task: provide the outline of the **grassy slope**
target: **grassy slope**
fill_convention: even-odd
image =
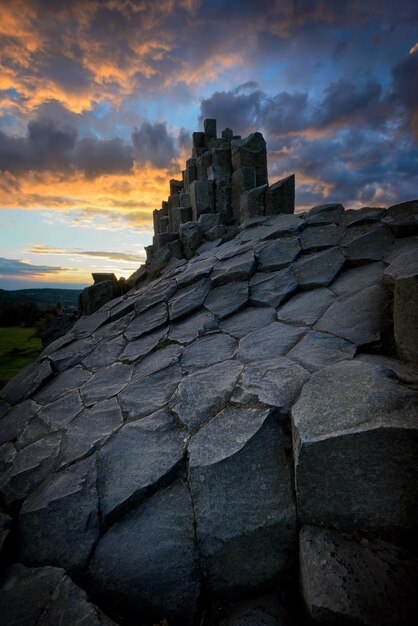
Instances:
[[[34,328],[11,327],[7,328],[0,327],[0,389],[4,386],[10,378],[16,374],[25,366],[34,361],[41,349],[41,343],[40,339],[34,336],[35,332]]]

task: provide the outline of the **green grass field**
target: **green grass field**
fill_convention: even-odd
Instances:
[[[35,336],[35,328],[11,327],[0,327],[0,388],[2,388],[6,383],[24,367],[35,360],[41,349],[41,340]]]

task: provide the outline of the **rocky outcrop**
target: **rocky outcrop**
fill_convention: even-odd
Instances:
[[[155,219],[159,229],[188,206],[197,213],[201,202],[224,202],[231,181],[232,214],[224,203],[220,212],[202,213],[196,221],[179,224],[179,231],[199,233],[184,259],[171,256],[153,279],[149,271],[139,286],[111,301],[78,322],[0,392],[0,483],[5,569],[0,609],[4,624],[110,623],[87,598],[85,591],[117,624],[233,626],[322,623],[371,625],[416,623],[416,534],[418,526],[418,372],[416,361],[416,202],[394,207],[345,211],[343,205],[323,205],[298,216],[287,212],[292,185],[288,179],[262,192],[270,210],[233,225],[224,217],[235,213],[238,188],[242,195],[266,185],[262,137],[236,141],[228,130],[217,140],[214,124],[207,121],[204,132],[193,136],[193,153],[182,182],[171,181],[170,200]],[[272,214],[273,197],[279,198],[283,213]],[[16,597],[28,603],[25,615]],[[221,226],[216,237],[204,235]]]

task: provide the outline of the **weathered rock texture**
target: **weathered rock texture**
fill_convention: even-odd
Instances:
[[[291,215],[292,178],[261,192],[266,183],[265,142],[258,133],[243,141],[227,131],[218,140],[214,121],[206,121],[205,132],[193,136],[193,153],[182,181],[170,181],[170,199],[155,219],[159,248],[140,285],[77,322],[71,332],[56,341],[0,392],[0,517],[6,564],[0,595],[0,614],[4,625],[109,624],[84,594],[83,588],[116,623],[132,625],[263,625],[322,623],[375,625],[416,623],[416,538],[418,529],[418,378],[416,337],[417,281],[416,201],[397,207],[347,211],[340,205],[323,205],[299,216]],[[251,192],[251,178],[259,213],[226,233],[242,195]],[[175,240],[162,241],[184,208],[189,220],[179,225],[185,259],[163,254]],[[232,179],[232,213],[228,194],[218,195],[219,184]],[[198,221],[190,222],[190,214],[201,211]]]

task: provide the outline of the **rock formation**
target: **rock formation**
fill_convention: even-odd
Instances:
[[[387,208],[346,209],[340,204],[324,205],[294,215],[294,178],[288,178],[268,187],[265,143],[259,132],[242,141],[227,128],[218,140],[214,120],[205,120],[205,132],[193,134],[193,154],[180,181],[171,181],[169,199],[154,216],[155,236],[148,263],[127,282],[134,288],[77,321],[69,333],[49,345],[37,360],[0,390],[0,515],[3,567],[0,612],[4,626],[74,624],[246,626],[313,624],[413,625],[417,621],[418,439],[418,345],[417,341],[418,279],[418,200]]]

